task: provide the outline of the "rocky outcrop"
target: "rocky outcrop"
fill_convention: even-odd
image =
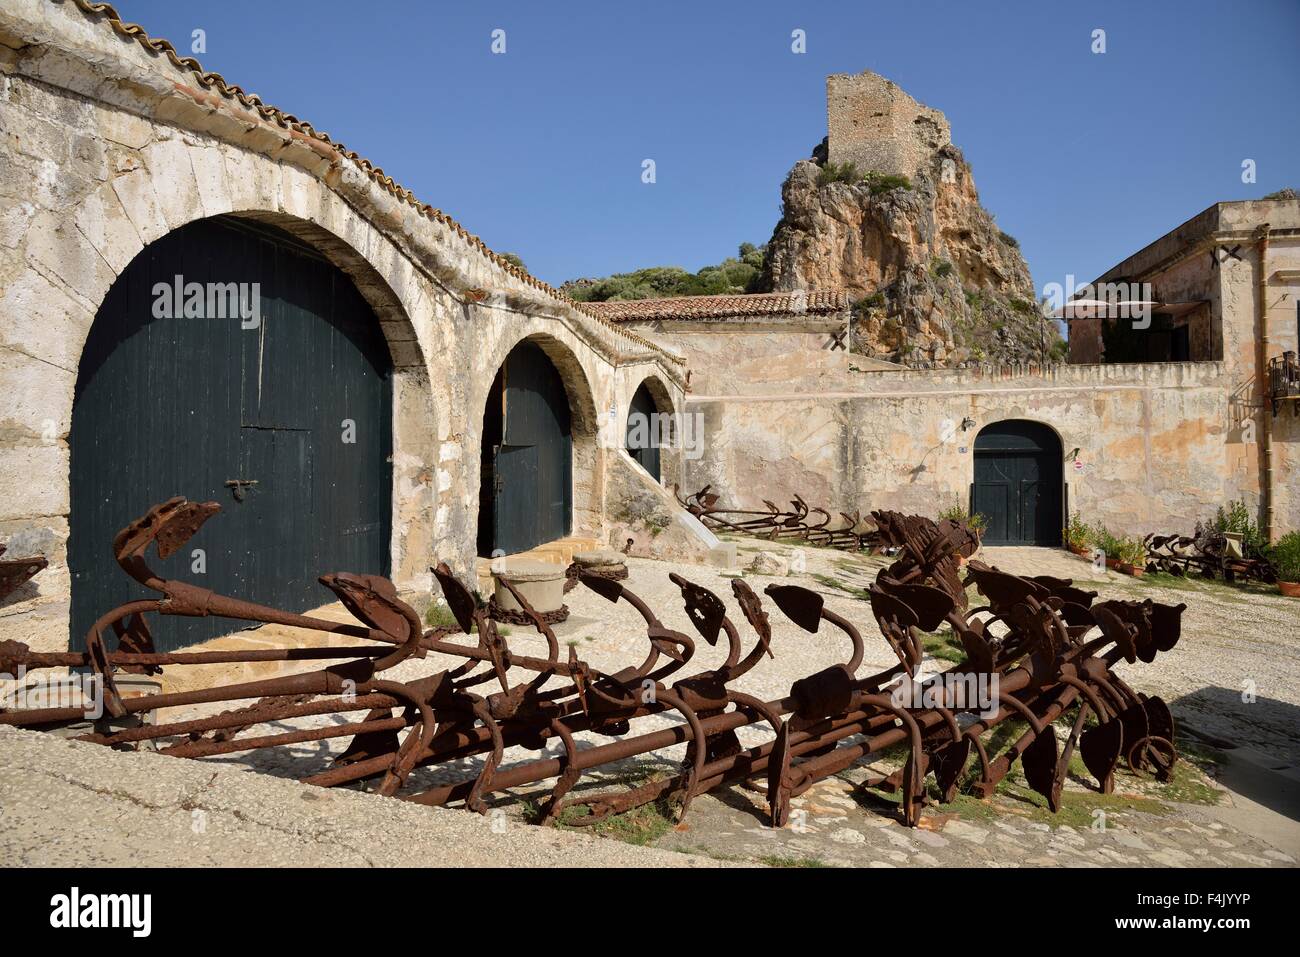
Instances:
[[[908,177],[829,162],[836,154],[834,142],[821,144],[810,159],[795,164],[782,187],[783,215],[768,245],[762,285],[773,290],[843,288],[855,299],[854,351],[918,367],[958,366],[978,362],[1036,362],[1060,354],[1063,344],[1054,325],[1040,318],[1030,272],[1015,240],[998,229],[993,218],[980,204],[970,167],[957,147],[947,142],[933,149],[934,137],[923,141],[920,128],[904,132],[926,148],[892,149],[891,155],[924,156]]]

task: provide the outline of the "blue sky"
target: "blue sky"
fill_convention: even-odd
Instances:
[[[1286,185],[1300,187],[1300,2],[1293,0],[1146,2],[691,2],[345,2],[119,0],[119,13],[187,50],[192,29],[206,30],[204,66],[313,124],[372,160],[426,201],[449,212],[498,251],[516,252],[534,274],[552,283],[655,265],[679,265],[692,270],[734,254],[739,242],[765,243],[779,217],[780,182],[825,134],[825,75],[872,68],[949,117],[955,142],[971,162],[982,202],[1021,243],[1039,289],[1072,273],[1084,282],[1214,202],[1257,197]],[[791,30],[806,31],[807,53],[791,53]],[[491,32],[506,30],[506,54],[491,53]],[[654,158],[658,182],[642,184],[641,163]],[[1093,29],[1106,30],[1106,53],[1091,53]],[[1256,161],[1257,183],[1241,182],[1244,159]]]

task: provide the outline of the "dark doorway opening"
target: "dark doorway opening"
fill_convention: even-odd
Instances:
[[[561,376],[541,346],[527,340],[514,347],[495,376],[485,407],[481,452],[481,481],[477,543],[479,556],[517,553],[570,534],[572,515],[572,443],[570,407]]]
[[[988,525],[982,541],[990,545],[1060,545],[1063,519],[1063,472],[1061,443],[1054,431],[1043,424],[1024,420],[1007,420],[986,426],[976,437],[971,509],[987,517]]]
[[[79,362],[70,436],[71,502],[68,559],[72,576],[71,647],[79,648],[94,620],[125,600],[157,596],[133,581],[117,566],[112,554],[113,535],[153,505],[175,496],[218,503],[223,507],[184,548],[164,561],[151,552],[150,564],[160,575],[298,613],[332,600],[316,576],[337,571],[388,575],[390,562],[392,417],[391,357],[376,316],[347,275],[291,234],[270,226],[221,216],[185,225],[146,247],[116,280],[98,311]],[[224,619],[159,616],[149,621],[159,650],[172,650],[237,628]],[[228,307],[243,294],[249,317]]]
[[[625,438],[625,447],[633,459],[639,463],[658,483],[661,479],[660,448],[671,441],[670,420],[663,414],[647,385],[644,381],[636,390],[630,403]]]

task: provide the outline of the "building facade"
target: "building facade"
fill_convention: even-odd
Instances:
[[[167,44],[80,3],[16,0],[0,8],[0,362],[0,537],[12,558],[43,554],[50,566],[0,607],[0,640],[14,638],[42,650],[68,647],[103,603],[146,594],[114,566],[112,535],[157,501],[177,495],[223,507],[184,551],[157,565],[161,572],[301,611],[330,598],[314,577],[343,569],[388,575],[408,597],[429,597],[431,564],[443,559],[464,575],[473,572],[486,496],[520,481],[551,523],[536,527],[602,542],[670,507],[671,497],[622,450],[627,408],[647,381],[668,406],[684,396],[685,363],[653,343],[585,311],[493,252],[448,216],[420,202],[373,165],[309,126],[180,59]],[[531,428],[522,385],[493,389],[506,366],[559,384],[550,431]],[[519,461],[554,453],[547,443],[563,443],[571,471],[560,499]],[[493,448],[483,449],[484,425],[495,415],[506,424]],[[625,515],[629,489],[643,493],[639,516]],[[500,459],[501,471],[485,484],[482,462]],[[201,628],[172,636],[180,644],[208,636]]]

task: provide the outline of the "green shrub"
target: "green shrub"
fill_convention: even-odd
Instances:
[[[939,278],[944,278],[951,274],[954,268],[952,262],[948,260],[935,258],[937,259],[932,260],[930,271],[932,276]]]
[[[1103,552],[1108,559],[1119,560],[1123,545],[1123,541],[1114,535],[1101,523],[1092,528],[1092,545]]]
[[[1019,242],[1015,237],[1005,232],[999,232],[999,237],[1003,243],[1014,248],[1019,248]]]
[[[829,162],[818,171],[818,187],[824,187],[832,183],[844,183],[852,186],[863,185],[867,187],[871,195],[876,196],[899,188],[911,190],[912,186],[909,177],[893,174],[888,174],[877,171],[861,171],[852,161],[838,164]]]
[[[863,175],[862,180],[868,186],[870,194],[874,196],[900,188],[910,190],[912,185],[908,177],[901,175],[880,173],[876,171],[869,171]]]
[[[942,509],[938,515],[938,521],[951,520],[964,523],[977,532],[982,532],[987,526],[987,517],[980,513],[970,514],[966,507],[962,505],[958,499],[954,499],[950,504]]]
[[[1217,509],[1215,517],[1210,526],[1214,532],[1240,534],[1244,553],[1249,554],[1249,549],[1261,549],[1266,547],[1267,543],[1261,531],[1252,519],[1250,509],[1242,499],[1229,503],[1226,509],[1221,506]]]
[[[878,290],[869,296],[858,300],[853,305],[853,311],[855,315],[862,316],[870,309],[883,307],[886,303],[886,298],[883,291]]]
[[[1131,537],[1119,537],[1110,532],[1104,524],[1099,524],[1091,527],[1083,526],[1091,540],[1091,545],[1104,553],[1107,559],[1140,567],[1146,564],[1146,552],[1144,543],[1139,539]]]
[[[719,264],[702,267],[696,274],[673,266],[652,267],[589,281],[566,283],[562,290],[576,301],[640,300],[684,296],[735,294],[759,291],[762,279],[762,263],[766,246],[758,247],[747,243],[740,246],[741,259],[729,257]]]
[[[1122,563],[1142,568],[1146,563],[1146,551],[1143,542],[1135,538],[1127,537],[1120,540],[1118,559]]]
[[[1269,557],[1277,573],[1279,580],[1290,582],[1300,582],[1300,531],[1291,531],[1279,539],[1269,550]]]
[[[818,178],[818,186],[823,187],[835,182],[839,182],[854,185],[861,181],[864,176],[852,161],[838,164],[829,162],[819,169]]]
[[[428,609],[425,614],[425,622],[432,628],[449,628],[459,632],[460,627],[454,615],[448,606],[435,601]]]

